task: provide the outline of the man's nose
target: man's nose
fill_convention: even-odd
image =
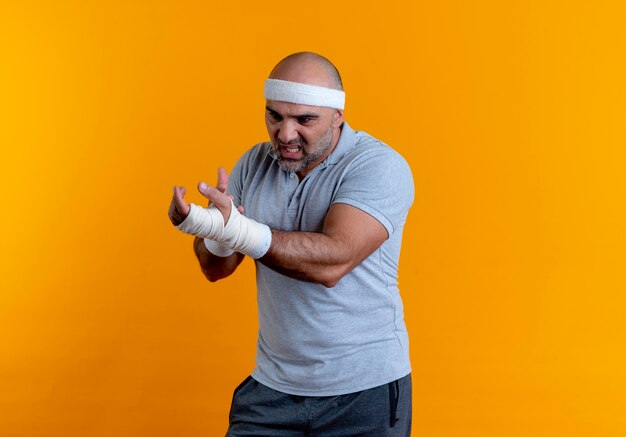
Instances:
[[[288,120],[283,120],[280,126],[277,134],[277,138],[283,143],[287,143],[294,140],[298,139],[298,133],[296,127],[294,123]]]

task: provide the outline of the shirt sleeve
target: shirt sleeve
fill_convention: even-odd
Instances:
[[[345,203],[360,209],[378,220],[387,230],[390,235],[403,226],[409,209],[413,202],[414,196],[414,186],[412,174],[409,165],[403,157],[392,149],[386,146],[362,154],[351,162],[336,193],[333,203]]]

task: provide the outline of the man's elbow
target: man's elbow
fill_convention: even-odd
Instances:
[[[352,266],[335,266],[331,268],[326,268],[322,270],[322,273],[318,279],[318,282],[322,285],[327,288],[332,288],[336,286],[341,280],[345,276],[352,270]]]
[[[202,268],[202,270],[201,268],[203,274],[209,282],[215,282],[224,278],[228,276],[228,274],[224,274],[224,272],[214,270],[210,270]]]
[[[336,279],[338,280],[326,280],[320,281],[320,284],[327,288],[331,288],[335,287],[338,283],[340,279]]]

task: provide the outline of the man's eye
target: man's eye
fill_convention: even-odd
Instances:
[[[281,119],[280,115],[274,112],[269,112],[269,117],[276,121],[280,121]]]
[[[300,117],[299,116],[298,121],[301,124],[305,124],[309,123],[312,119],[311,117]]]

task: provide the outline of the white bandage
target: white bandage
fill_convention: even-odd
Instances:
[[[269,249],[272,237],[270,228],[263,224],[259,223],[240,214],[236,207],[231,203],[231,212],[228,222],[225,226],[223,217],[219,210],[213,205],[206,209],[191,203],[188,216],[176,228],[185,233],[214,241],[225,247],[244,254],[255,259],[262,257]]]
[[[234,252],[233,250],[215,241],[210,239],[204,238],[203,242],[207,250],[214,255],[220,257],[227,257],[233,254]]]
[[[286,102],[305,105],[327,107],[344,110],[345,101],[345,92],[339,90],[318,86],[288,81],[273,79],[268,79],[265,81],[264,92],[265,99],[269,100]]]
[[[187,234],[214,240],[222,237],[224,226],[223,217],[220,211],[213,205],[207,208],[203,208],[192,203],[190,206],[190,210],[186,218],[176,228]]]

